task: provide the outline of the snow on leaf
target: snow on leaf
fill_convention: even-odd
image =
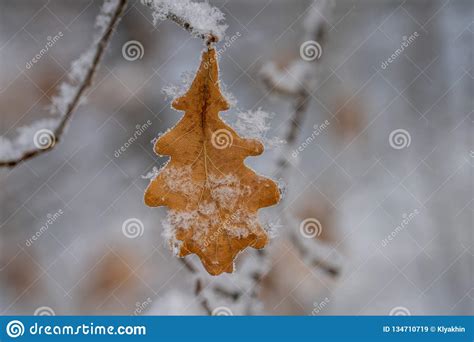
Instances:
[[[258,222],[257,211],[261,208],[276,204],[280,197],[277,185],[271,180],[258,175],[244,164],[244,159],[249,156],[257,156],[263,152],[263,145],[257,140],[241,138],[232,128],[224,123],[219,116],[219,112],[229,109],[228,103],[222,94],[219,87],[217,58],[215,50],[211,48],[203,53],[201,65],[191,86],[185,95],[174,100],[172,105],[174,109],[185,111],[184,115],[177,125],[159,138],[155,145],[155,152],[160,155],[167,155],[171,157],[170,161],[150,183],[145,193],[145,203],[150,206],[168,206],[168,216],[164,223],[165,235],[178,256],[183,257],[189,254],[197,254],[208,272],[213,275],[234,271],[233,262],[238,253],[247,247],[262,248],[267,244],[268,235]]]

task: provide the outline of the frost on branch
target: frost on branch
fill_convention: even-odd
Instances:
[[[72,64],[66,81],[61,84],[58,89],[58,95],[52,98],[51,113],[57,115],[53,118],[43,119],[37,121],[28,127],[21,127],[17,129],[19,135],[12,141],[0,136],[0,166],[15,166],[20,162],[52,149],[60,139],[65,129],[67,123],[83,98],[85,91],[91,86],[93,78],[112,35],[113,31],[121,16],[126,5],[127,0],[105,0],[103,5],[96,19],[95,25],[98,30],[91,47],[76,60]],[[46,131],[52,142],[44,147],[40,141],[36,140],[35,133]]]
[[[59,120],[51,118],[41,119],[34,122],[29,126],[24,126],[17,128],[17,136],[13,141],[0,136],[0,160],[15,160],[22,157],[25,151],[30,151],[38,148],[35,144],[41,143],[42,142],[35,138],[35,134],[41,130],[47,130],[52,131],[57,127]],[[48,138],[53,139],[53,136]]]
[[[269,91],[292,102],[292,115],[285,139],[288,145],[286,149],[282,149],[282,153],[276,164],[279,166],[277,177],[286,180],[290,179],[290,169],[287,157],[299,141],[298,137],[299,129],[303,124],[310,98],[310,90],[314,89],[317,79],[318,58],[313,58],[309,61],[302,58],[304,56],[299,56],[286,66],[280,67],[271,61],[267,62],[260,71],[261,80]],[[331,276],[337,275],[341,265],[341,257],[328,253],[334,249],[322,242],[306,238],[297,232],[298,224],[290,212],[283,212],[281,217],[286,227],[286,233],[300,254],[307,264],[324,270]],[[334,0],[314,0],[311,5],[303,21],[303,40],[302,45],[308,42],[321,44],[317,48],[322,49],[325,36],[328,29],[329,19],[335,3]]]
[[[114,19],[114,15],[117,9],[120,4],[120,0],[106,0],[103,5],[95,21],[95,27],[97,31],[90,48],[82,54],[79,58],[72,62],[70,71],[67,76],[67,81],[63,82],[59,87],[59,94],[52,99],[51,113],[58,114],[62,116],[66,115],[72,102],[74,101],[81,87],[88,78],[91,69],[94,69],[94,64],[98,62],[98,50],[105,34],[107,34],[111,24]]]
[[[274,62],[270,61],[264,64],[261,69],[259,74],[266,87],[271,91],[277,95],[283,96],[296,97],[303,91],[305,86],[310,83],[313,79],[310,65],[305,61],[299,60],[295,60],[286,67],[279,67]]]
[[[308,96],[304,94],[309,89],[315,88],[316,75],[314,63],[304,60],[301,58],[297,58],[284,67],[280,67],[271,61],[267,62],[262,68],[260,72],[260,76],[266,88],[278,95],[291,97]],[[304,33],[303,42],[306,43],[315,42],[322,44],[327,30],[328,22],[335,4],[334,0],[315,0],[312,3],[303,21],[303,29]],[[319,57],[310,59],[315,62],[319,60]],[[315,53],[321,54],[322,50]],[[321,48],[321,44],[317,48]]]
[[[171,156],[170,161],[151,182],[145,193],[145,203],[150,206],[165,206],[169,208],[167,220],[164,222],[165,234],[178,256],[183,257],[189,254],[197,254],[208,272],[213,275],[234,271],[234,257],[247,247],[262,248],[267,244],[268,235],[258,222],[257,211],[261,208],[276,204],[280,197],[277,185],[271,180],[258,175],[242,163],[246,157],[260,155],[263,151],[263,145],[257,140],[241,138],[232,128],[224,123],[219,116],[219,112],[229,109],[228,103],[220,91],[216,53],[212,47],[203,53],[202,61],[192,85],[186,94],[174,100],[172,105],[175,109],[185,111],[184,115],[177,125],[157,140],[155,150],[156,154]]]
[[[217,8],[211,6],[206,2],[193,2],[189,0],[142,0],[143,4],[149,7],[153,10],[153,16],[155,25],[160,20],[170,19],[197,37],[208,40],[221,40],[224,36],[227,25],[223,24],[224,14]]]

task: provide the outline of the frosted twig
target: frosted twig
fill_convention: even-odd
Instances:
[[[227,26],[221,23],[224,19],[224,14],[218,9],[209,5],[207,2],[193,2],[189,0],[142,0],[142,4],[152,9],[155,25],[158,20],[163,20],[168,19],[174,22],[194,36],[204,40],[208,45],[219,41],[224,35]]]
[[[312,62],[298,60],[291,63],[285,70],[281,71],[271,62],[263,67],[260,74],[264,85],[275,94],[289,99],[292,103],[292,117],[286,136],[287,148],[283,150],[277,161],[278,171],[276,178],[289,179],[289,164],[286,153],[294,149],[298,141],[299,127],[301,127],[305,118],[310,99],[309,89],[313,86],[316,80],[316,66],[320,58],[314,58]],[[340,268],[340,260],[329,261],[318,252],[325,245],[315,239],[307,239],[293,229],[288,229],[289,237],[301,256],[309,265],[321,268],[330,276],[337,276]],[[309,9],[303,23],[305,40],[318,42],[320,49],[324,44],[328,28],[327,17],[330,17],[335,0],[315,0]],[[295,220],[291,218],[289,213],[283,213],[283,220],[286,226],[296,226]]]
[[[40,147],[32,148],[33,136],[27,138],[26,135],[21,133],[17,143],[3,139],[2,143],[6,149],[11,149],[1,154],[14,156],[8,159],[0,160],[0,167],[13,167],[19,163],[51,150],[58,144],[61,139],[67,124],[80,103],[86,91],[92,84],[94,76],[96,72],[118,22],[123,14],[128,0],[105,0],[100,12],[96,19],[96,25],[99,29],[99,33],[96,38],[91,48],[78,59],[72,63],[71,71],[68,76],[68,81],[61,84],[59,88],[59,95],[53,99],[53,105],[52,112],[60,115],[55,119],[40,120],[32,126],[39,128],[39,123],[47,124],[48,128],[52,128],[53,137],[49,138],[54,140],[49,145]],[[30,132],[32,129],[25,128],[21,128],[20,132]],[[19,151],[13,150],[16,147],[22,148],[27,147],[27,149]]]

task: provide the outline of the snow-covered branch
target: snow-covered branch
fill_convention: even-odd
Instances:
[[[303,22],[304,40],[301,44],[300,53],[300,58],[291,62],[285,69],[280,69],[271,61],[262,67],[260,74],[263,83],[269,91],[292,102],[292,118],[289,122],[289,126],[285,137],[287,145],[277,160],[278,171],[276,178],[289,179],[289,172],[288,151],[293,150],[298,142],[298,135],[305,118],[310,99],[310,90],[317,83],[317,66],[323,52],[323,48],[328,28],[328,20],[335,4],[333,0],[315,0],[311,5]],[[289,213],[284,212],[282,217],[285,225],[289,227],[288,232],[290,239],[299,252],[300,256],[310,265],[323,269],[329,276],[336,276],[339,272],[340,260],[329,260],[321,250],[328,249],[322,242],[302,236],[297,229],[298,225]]]
[[[174,22],[196,37],[203,39],[208,44],[216,42],[223,38],[227,25],[221,24],[224,19],[224,14],[217,8],[211,6],[206,2],[193,2],[189,0],[142,0],[142,4],[152,9],[153,13],[154,23],[159,21],[168,19]]]
[[[94,76],[96,72],[118,22],[124,12],[128,0],[105,0],[103,5],[96,19],[95,25],[98,31],[91,47],[76,60],[72,64],[67,80],[58,87],[59,94],[52,99],[51,113],[57,116],[53,118],[42,119],[35,122],[30,126],[18,128],[18,135],[13,141],[0,136],[0,167],[13,167],[21,162],[53,149],[60,141],[68,123],[83,98],[86,91],[92,84]]]

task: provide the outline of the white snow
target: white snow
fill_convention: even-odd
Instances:
[[[63,117],[66,113],[70,104],[76,95],[80,85],[84,82],[88,71],[90,70],[94,62],[94,57],[97,53],[99,46],[99,42],[109,24],[112,19],[112,15],[119,2],[118,0],[105,0],[103,5],[97,17],[96,16],[95,26],[97,30],[91,46],[88,50],[81,54],[81,56],[72,62],[70,71],[65,82],[61,83],[58,89],[59,94],[52,98],[52,102],[50,110],[52,114],[58,114]]]
[[[179,84],[175,85],[170,84],[162,88],[162,93],[165,94],[167,100],[170,99],[174,99],[183,96],[190,87],[195,76],[195,73],[190,71],[186,71],[181,74],[180,80]]]
[[[299,59],[292,62],[287,67],[279,67],[273,62],[268,62],[263,65],[260,71],[260,77],[269,83],[271,88],[277,92],[280,92],[285,94],[294,96],[308,85],[310,80],[312,80],[314,75],[314,65],[308,62]]]
[[[0,160],[11,160],[20,158],[27,151],[33,151],[37,149],[34,143],[34,134],[40,130],[45,129],[53,131],[57,126],[59,119],[55,118],[44,118],[46,119],[41,119],[34,122],[28,126],[22,126],[17,128],[17,135],[14,140],[10,140],[0,135]]]
[[[176,17],[180,20],[184,21],[190,25],[189,29],[196,36],[201,36],[214,35],[220,39],[224,37],[225,31],[228,25],[222,24],[225,15],[217,8],[211,6],[206,2],[194,2],[187,0],[142,0],[143,4],[152,8],[153,10],[153,17],[155,25],[159,21],[167,19],[174,19],[171,17]]]
[[[266,148],[272,148],[284,143],[284,141],[277,137],[272,137],[266,136],[271,127],[270,123],[274,117],[273,113],[265,112],[261,107],[256,110],[241,111],[237,113],[237,120],[233,126],[240,135],[247,138],[257,139],[263,142]]]

